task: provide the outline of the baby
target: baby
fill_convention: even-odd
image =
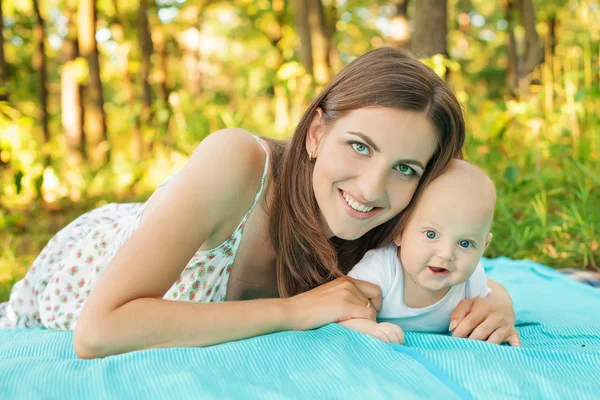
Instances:
[[[401,234],[396,237],[393,244],[367,252],[363,258],[349,273],[350,277],[371,282],[381,287],[383,300],[382,307],[377,316],[379,323],[365,319],[350,319],[340,324],[385,340],[385,336],[396,335],[399,342],[403,343],[403,331],[419,331],[444,333],[449,330],[450,315],[461,300],[488,296],[489,292],[486,275],[479,261],[492,236],[490,232],[496,200],[494,185],[485,173],[475,165],[463,160],[453,160],[445,172],[425,188]]]

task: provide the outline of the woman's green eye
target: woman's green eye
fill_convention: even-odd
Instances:
[[[362,143],[354,142],[352,145],[353,149],[360,154],[367,155],[368,153],[368,147]]]
[[[396,167],[396,170],[405,175],[415,175],[415,171],[409,166],[405,164],[401,164]]]

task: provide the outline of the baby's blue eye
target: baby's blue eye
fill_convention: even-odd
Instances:
[[[397,166],[396,165],[396,170],[403,174],[408,176],[415,175],[415,173],[414,169],[409,166],[405,164],[401,164]]]
[[[353,149],[360,154],[367,155],[368,155],[368,150],[369,150],[367,146],[361,143],[357,142],[353,142],[352,145]]]
[[[466,249],[467,248],[471,247],[471,242],[467,240],[461,240],[459,243],[460,246]]]
[[[425,232],[426,237],[429,239],[435,239],[437,236],[436,232],[432,231],[433,230],[429,230]]]

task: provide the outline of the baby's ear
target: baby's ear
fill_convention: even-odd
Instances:
[[[490,243],[492,239],[493,235],[492,233],[488,233],[487,238],[486,236],[485,247],[487,248]]]
[[[393,241],[396,246],[400,247],[401,245],[402,234],[401,232],[397,234]]]

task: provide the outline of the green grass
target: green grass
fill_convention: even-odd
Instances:
[[[600,257],[598,233],[600,229],[600,186],[590,177],[581,173],[576,166],[575,162],[566,160],[562,173],[544,178],[525,177],[518,183],[507,183],[504,177],[496,179],[498,187],[498,201],[493,229],[494,239],[486,253],[488,257],[507,256],[517,259],[528,258],[556,268],[570,268],[599,270]]]

